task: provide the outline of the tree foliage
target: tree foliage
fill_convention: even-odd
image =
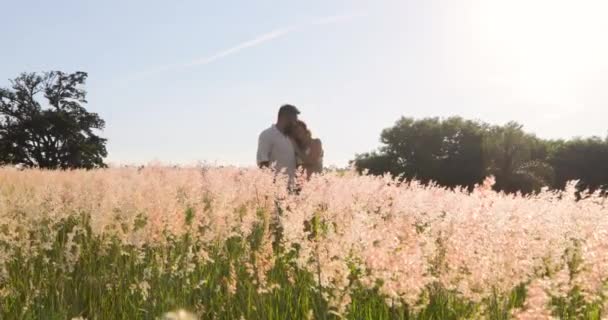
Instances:
[[[434,181],[446,185],[457,185],[472,186],[483,178],[481,139],[482,127],[474,122],[455,117],[443,121],[433,118],[418,121],[408,118],[401,118],[393,127],[383,130],[381,140],[384,145],[379,152],[364,154],[357,157],[356,162],[358,167],[368,169],[373,173],[381,173],[387,171],[394,175],[401,175],[405,178],[410,179],[415,178],[424,182]]]
[[[553,141],[549,161],[552,166],[555,170],[557,188],[563,188],[566,181],[573,180],[579,180],[579,188],[593,191],[601,188],[607,191],[608,181],[608,138],[604,139],[597,137],[583,139],[579,138],[569,141]]]
[[[360,171],[365,170],[372,174],[382,174],[386,172],[408,179],[415,178],[426,183],[432,181],[447,187],[464,186],[470,188],[492,174],[496,179],[495,189],[507,192],[518,192],[528,193],[536,191],[545,186],[556,188],[563,188],[567,180],[580,180],[579,188],[584,189],[589,188],[593,190],[608,186],[608,138],[604,140],[598,138],[578,139],[567,141],[556,141],[544,140],[525,132],[521,124],[510,122],[501,126],[463,119],[458,116],[445,119],[431,118],[416,120],[409,118],[401,118],[391,127],[383,130],[380,140],[382,145],[378,150],[358,155],[352,162]]]
[[[511,192],[521,191],[527,193],[537,190],[544,186],[552,186],[554,179],[553,169],[547,162],[547,144],[533,135],[525,133],[521,124],[510,122],[503,126],[493,126],[485,133],[483,146],[486,172],[495,176],[496,180],[495,188],[502,191]]]
[[[70,74],[57,71],[42,74],[24,73],[11,82],[11,88],[0,88],[0,164],[20,164],[31,167],[55,169],[104,167],[103,157],[107,157],[106,140],[97,135],[95,131],[104,129],[105,123],[96,113],[89,112],[83,107],[86,102],[86,92],[82,89],[88,74],[80,71]]]

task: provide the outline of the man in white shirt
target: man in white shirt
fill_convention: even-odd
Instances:
[[[274,166],[275,170],[279,171],[283,170],[289,177],[290,184],[292,182],[296,172],[297,163],[296,150],[289,135],[295,126],[298,119],[299,110],[295,106],[287,104],[282,106],[279,110],[276,124],[265,130],[259,136],[257,154],[257,163],[260,168]]]

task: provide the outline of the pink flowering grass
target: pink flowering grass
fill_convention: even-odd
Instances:
[[[288,193],[285,180],[266,171],[250,168],[177,168],[151,167],[140,170],[124,168],[84,171],[56,171],[0,169],[0,319],[156,319],[171,310],[184,308],[204,319],[544,319],[603,319],[608,271],[608,209],[606,199],[596,194],[587,194],[576,202],[572,183],[565,192],[544,191],[528,196],[494,193],[491,178],[471,192],[398,181],[390,177],[374,177],[351,172],[316,175],[295,194]]]

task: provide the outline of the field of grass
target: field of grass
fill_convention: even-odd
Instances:
[[[604,319],[608,273],[608,201],[597,195],[585,195],[581,202],[574,199],[572,184],[562,193],[545,191],[530,197],[494,193],[491,178],[472,192],[420,185],[415,182],[399,183],[389,177],[360,176],[352,172],[314,176],[298,194],[288,194],[282,181],[274,181],[272,173],[246,168],[175,168],[153,167],[141,170],[122,168],[86,171],[53,171],[0,169],[0,319],[157,319],[170,310],[185,309],[205,319]]]

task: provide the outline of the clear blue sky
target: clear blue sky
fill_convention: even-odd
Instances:
[[[608,45],[605,40],[607,8],[605,1],[516,0],[320,1],[113,1],[6,1],[1,4],[0,25],[3,34],[0,52],[0,87],[23,71],[88,71],[89,109],[100,114],[108,123],[103,135],[108,138],[109,161],[123,163],[144,163],[155,160],[173,163],[189,163],[200,160],[243,165],[254,165],[258,133],[274,121],[278,107],[285,102],[297,105],[316,136],[323,139],[327,164],[345,165],[355,154],[377,148],[380,131],[402,116],[416,117],[458,115],[500,124],[513,119],[524,124],[526,129],[542,137],[605,136],[608,131]]]

